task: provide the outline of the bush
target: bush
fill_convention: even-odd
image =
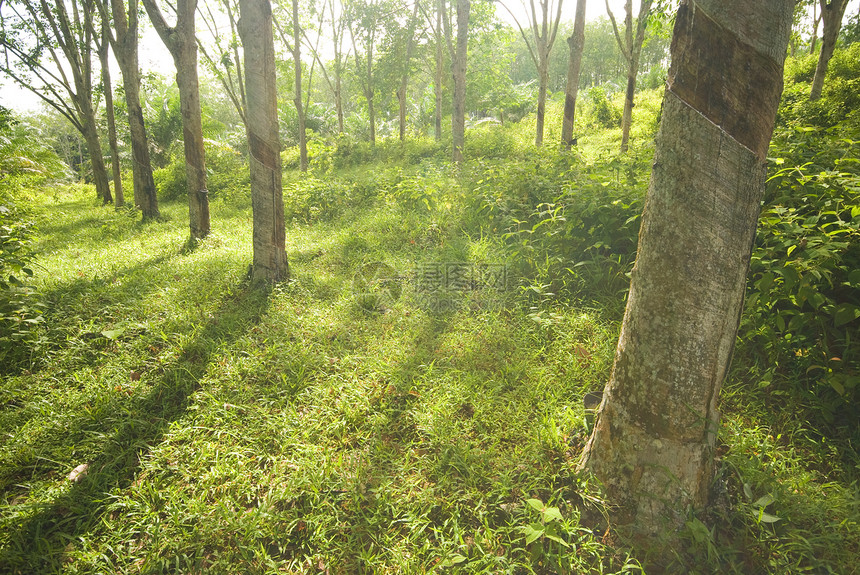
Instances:
[[[860,151],[856,129],[841,126],[828,130],[808,127],[778,130],[771,149],[773,174],[768,183],[766,200],[751,262],[745,310],[740,329],[740,349],[750,370],[747,376],[768,394],[771,403],[791,405],[793,416],[808,419],[813,427],[833,435],[857,435],[860,418],[860,359],[851,349],[860,336],[860,168],[856,160]]]

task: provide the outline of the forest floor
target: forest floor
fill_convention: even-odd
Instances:
[[[386,203],[348,211],[332,221],[288,226],[287,244],[292,278],[266,292],[249,288],[246,278],[251,256],[251,209],[213,200],[213,234],[194,249],[185,249],[187,207],[182,203],[163,203],[164,220],[141,225],[128,213],[95,206],[87,187],[58,188],[33,210],[39,222],[37,276],[48,307],[31,369],[3,378],[0,397],[0,573],[427,573],[431,572],[518,573],[638,572],[652,558],[635,556],[610,533],[579,524],[583,509],[601,510],[598,488],[574,472],[588,430],[582,395],[602,388],[610,369],[619,326],[617,313],[587,303],[536,302],[516,286],[499,241],[466,236],[445,222]],[[680,546],[661,561],[671,570],[687,572],[858,572],[860,552],[858,489],[806,465],[804,453],[740,410],[724,414],[718,506],[700,519],[691,515]]]

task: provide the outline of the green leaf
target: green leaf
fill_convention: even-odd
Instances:
[[[775,498],[770,494],[766,494],[758,499],[753,505],[763,508],[766,507],[775,501]]]
[[[544,534],[544,530],[542,526],[536,524],[528,525],[523,528],[524,534],[525,534],[526,544],[529,544],[533,542]],[[538,528],[535,528],[535,525],[537,525]]]
[[[545,522],[556,521],[562,521],[563,518],[558,507],[546,507],[542,512],[543,518]]]
[[[758,520],[759,522],[768,523],[774,523],[781,520],[781,518],[774,515],[769,514],[763,511],[763,509],[759,512]]]
[[[837,305],[833,315],[834,317],[834,323],[835,327],[840,327],[860,317],[860,307],[850,304],[845,303]]]
[[[124,334],[125,330],[124,328],[117,328],[119,329],[101,331],[101,335],[108,339],[114,340],[120,337]]]
[[[453,556],[440,563],[440,567],[451,567],[463,563],[468,559],[466,557],[460,554],[454,554]]]
[[[544,508],[544,506],[543,502],[537,499],[531,498],[532,499],[527,499],[526,501],[531,507],[540,512],[542,512]]]

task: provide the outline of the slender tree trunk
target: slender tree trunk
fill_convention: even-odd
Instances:
[[[453,78],[454,88],[452,118],[453,162],[460,164],[463,160],[465,125],[466,74],[467,64],[468,28],[471,4],[470,0],[457,0],[457,26],[456,47],[452,61]]]
[[[253,260],[251,275],[253,282],[273,283],[289,279],[289,268],[285,245],[285,227],[281,172],[279,129],[277,110],[277,93],[275,69],[274,43],[271,5],[269,0],[239,0],[241,18],[238,27],[244,49],[245,65],[245,86],[247,101],[248,135],[249,142],[253,220]]]
[[[115,207],[119,208],[124,205],[124,197],[121,173],[121,166],[117,144],[116,125],[113,100],[113,94],[108,55],[109,42],[105,28],[108,24],[104,23],[102,39],[98,49],[101,66],[102,81],[104,86],[105,105],[108,129],[109,146],[111,153],[111,166],[114,185]]]
[[[669,533],[684,521],[686,509],[705,507],[714,470],[714,447],[719,424],[718,395],[730,361],[740,317],[750,256],[766,177],[766,156],[782,88],[783,63],[791,30],[793,3],[782,0],[683,0],[677,16],[671,50],[672,57],[649,189],[643,214],[638,250],[613,370],[596,418],[595,428],[580,461],[580,468],[593,473],[602,483],[613,506],[610,521],[631,530],[636,538],[653,541],[659,533]]]
[[[113,202],[110,190],[109,181],[101,150],[100,140],[96,126],[94,113],[90,101],[82,101],[81,114],[85,142],[89,153],[93,174],[93,180],[98,194],[102,201],[103,206]]]
[[[406,123],[407,92],[410,67],[414,41],[414,31],[419,9],[419,4],[416,0],[414,4],[412,17],[409,24],[406,51],[400,85],[397,91],[397,95],[399,106],[399,138],[401,142],[405,140]]]
[[[300,157],[300,172],[306,172],[308,168],[308,158],[306,128],[306,119],[302,99],[302,75],[301,52],[300,48],[301,44],[301,33],[298,15],[298,0],[292,0],[292,7],[293,31],[293,54],[295,78],[295,83],[294,104],[297,110],[298,124],[298,130]]]
[[[585,37],[584,33],[586,0],[577,0],[575,20],[573,33],[567,40],[570,50],[565,98],[565,102],[562,129],[562,144],[568,148],[574,143],[573,132],[582,58]]]
[[[338,123],[338,130],[339,134],[344,134],[344,118],[342,100],[342,81],[339,73],[336,79],[335,101]]]
[[[446,0],[440,0],[437,2],[436,21],[436,50],[434,80],[434,94],[435,102],[434,119],[435,139],[438,143],[442,138],[442,91],[443,69],[443,57],[442,18],[443,14],[442,3]]]
[[[180,97],[180,107],[182,119],[187,192],[189,204],[189,226],[191,239],[196,240],[206,237],[210,231],[210,220],[205,161],[205,152],[202,129],[201,109],[197,65],[197,44],[195,26],[195,19],[197,0],[179,0],[176,5],[177,11],[177,23],[175,27],[168,26],[154,0],[143,0],[145,7],[156,30],[173,58],[177,72],[176,79]]]
[[[147,137],[140,100],[140,70],[138,60],[138,0],[129,0],[128,14],[123,0],[111,0],[111,4],[116,38],[112,41],[114,52],[122,72],[124,93],[127,107],[133,161],[134,199],[136,205],[140,207],[143,219],[147,220],[159,217],[158,201],[153,176]]]
[[[365,97],[367,102],[369,121],[370,141],[371,145],[375,145],[376,141],[376,134],[374,96],[373,91],[369,89],[365,91]]]
[[[821,0],[821,18],[823,22],[823,34],[822,45],[813,80],[810,96],[810,100],[814,101],[820,98],[828,68],[835,48],[848,0]]]
[[[548,70],[542,66],[539,70],[539,83],[538,102],[536,116],[536,129],[535,146],[541,146],[543,141],[545,116],[545,104],[547,92],[548,76]],[[548,67],[549,62],[547,60],[543,63]]]
[[[816,50],[817,46],[818,34],[819,25],[821,20],[821,15],[817,13],[818,4],[818,0],[813,0],[813,29],[811,37],[810,46],[810,54],[814,54]]]

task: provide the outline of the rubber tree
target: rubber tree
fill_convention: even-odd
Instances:
[[[574,142],[573,131],[582,60],[585,38],[585,18],[586,0],[577,0],[573,32],[568,38],[569,54],[567,78],[565,93],[565,103],[564,107],[561,140],[563,145],[569,148]]]
[[[272,11],[270,0],[240,0],[238,29],[244,51],[247,133],[249,146],[253,221],[253,261],[251,269],[251,280],[256,283],[274,283],[289,279],[289,268],[285,245],[285,228],[280,148]]]
[[[94,34],[101,67],[102,84],[105,101],[105,108],[108,131],[108,137],[111,156],[111,166],[114,185],[115,207],[119,208],[124,206],[124,193],[122,181],[121,164],[118,147],[112,83],[109,61],[109,57],[108,22],[102,22],[101,35],[100,39]]]
[[[298,134],[298,143],[300,159],[300,172],[306,172],[309,164],[307,144],[306,125],[306,107],[303,103],[302,96],[302,74],[303,68],[301,60],[301,47],[303,35],[302,26],[299,19],[299,13],[298,0],[291,0],[291,10],[290,19],[292,36],[288,35],[277,19],[273,17],[273,24],[284,43],[292,55],[294,74],[294,82],[293,103],[297,112]],[[307,95],[310,95],[311,87],[309,86]]]
[[[682,524],[687,508],[704,508],[715,469],[714,450],[719,425],[718,396],[730,362],[740,319],[747,275],[766,178],[766,158],[783,84],[783,64],[790,35],[794,2],[785,0],[683,0],[677,14],[671,48],[671,61],[651,177],[642,219],[638,250],[612,372],[579,466],[601,480],[612,508],[611,522],[629,529],[635,537],[649,540]]]
[[[176,26],[169,26],[155,0],[143,0],[144,6],[155,29],[173,58],[176,71],[176,80],[179,92],[183,131],[183,139],[187,192],[189,207],[189,218],[190,238],[195,241],[206,237],[210,231],[210,219],[204,144],[197,61],[197,47],[195,15],[197,7],[197,0],[178,0],[176,4]]]
[[[446,0],[439,0],[442,11],[442,21],[445,38],[451,60],[453,83],[452,128],[452,156],[454,163],[462,163],[465,137],[466,78],[469,25],[469,19],[471,8],[471,0],[456,0],[456,38],[454,38],[451,22],[447,13]]]
[[[622,138],[620,149],[621,153],[625,153],[629,146],[629,136],[632,123],[632,113],[641,52],[644,41],[647,25],[652,9],[653,0],[641,0],[639,13],[636,19],[635,34],[633,27],[632,0],[625,0],[624,38],[622,39],[614,16],[609,6],[610,1],[606,0],[606,9],[610,19],[617,42],[626,63],[626,78],[625,99],[621,122]]]
[[[821,47],[810,94],[810,100],[816,100],[820,98],[823,89],[825,77],[835,48],[845,11],[849,0],[820,0],[821,18],[823,25],[823,35]]]
[[[90,159],[97,196],[106,204],[113,201],[100,144],[93,101],[92,64],[92,51],[95,41],[92,23],[96,10],[92,0],[59,0],[50,4],[45,0],[19,0],[5,3],[0,34],[0,47],[4,51],[0,60],[0,71],[64,116],[84,138]]]
[[[543,142],[546,99],[548,85],[550,57],[550,53],[555,42],[561,17],[561,11],[564,0],[537,0],[540,11],[539,16],[534,0],[529,0],[528,10],[529,18],[528,22],[532,40],[531,41],[519,21],[506,3],[501,3],[514,19],[527,48],[538,74],[538,96],[536,116],[536,128],[535,145],[540,146]]]
[[[113,32],[108,37],[122,74],[124,92],[127,110],[132,152],[132,165],[134,189],[134,202],[141,210],[144,221],[160,217],[153,175],[147,136],[140,99],[140,71],[138,54],[139,8],[138,0],[128,0],[127,6],[124,0],[104,0],[105,4],[98,3],[102,18],[113,20]],[[112,16],[108,15],[108,1]]]

